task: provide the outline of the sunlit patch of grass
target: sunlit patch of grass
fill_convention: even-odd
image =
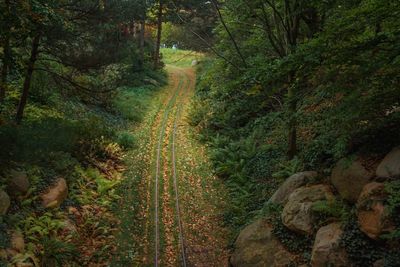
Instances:
[[[199,52],[187,50],[178,50],[180,49],[175,50],[171,48],[163,48],[161,49],[162,59],[165,64],[172,65],[180,67],[189,67],[191,66],[193,61],[195,60],[199,62],[200,62],[205,59],[205,54]]]
[[[116,256],[112,262],[112,266],[141,266],[144,247],[149,236],[144,236],[146,232],[145,227],[147,218],[141,216],[145,205],[147,204],[142,191],[145,183],[144,179],[148,179],[148,171],[152,165],[152,160],[150,156],[152,153],[150,144],[151,142],[151,136],[152,126],[162,104],[163,99],[166,91],[162,90],[158,92],[154,91],[148,95],[139,95],[142,102],[147,104],[146,112],[143,112],[144,117],[140,117],[141,124],[138,126],[136,121],[132,121],[131,125],[127,129],[132,135],[137,142],[134,147],[128,149],[125,159],[125,164],[127,168],[124,175],[124,179],[119,189],[123,199],[115,209],[120,221],[120,232],[117,237],[118,245]],[[139,100],[129,96],[129,98],[121,98],[121,103],[125,108],[133,105]],[[142,240],[136,239],[141,236]]]

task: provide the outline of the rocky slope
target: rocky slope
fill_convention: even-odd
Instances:
[[[301,266],[323,267],[328,266],[400,266],[400,250],[399,241],[396,234],[399,230],[399,214],[393,211],[391,197],[389,190],[390,184],[400,179],[400,148],[396,147],[381,160],[373,160],[363,157],[354,157],[340,160],[332,170],[330,177],[322,177],[315,172],[304,172],[295,174],[287,179],[266,204],[275,207],[275,213],[268,214],[263,218],[257,220],[242,230],[236,241],[234,251],[229,264],[235,267],[249,267],[264,266],[268,267]],[[300,243],[303,239],[311,240],[310,247],[305,246],[295,249],[289,244]]]

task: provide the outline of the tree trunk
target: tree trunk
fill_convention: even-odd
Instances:
[[[32,76],[34,70],[34,66],[37,59],[38,54],[38,50],[40,43],[41,34],[37,34],[33,39],[32,43],[31,54],[29,61],[28,60],[27,70],[23,86],[23,90],[18,107],[16,116],[16,120],[17,124],[21,123],[23,117],[24,109],[26,105],[31,84]]]
[[[143,70],[145,51],[144,53],[145,45],[145,19],[143,19],[140,23],[139,43],[139,66],[141,70]]]
[[[4,100],[6,94],[7,82],[9,68],[10,56],[10,35],[7,33],[6,32],[4,47],[3,64],[1,74],[0,96],[0,102],[1,104]]]
[[[5,38],[4,42],[3,51],[4,49],[3,61],[3,65],[1,73],[0,90],[0,103],[3,103],[6,94],[7,82],[8,74],[10,67],[11,50],[10,47],[10,27],[7,27],[4,38]],[[7,0],[5,1],[6,7],[6,14],[7,12],[6,18],[9,19],[10,17],[10,2],[11,1]]]
[[[156,69],[159,67],[160,63],[160,50],[161,40],[162,28],[163,4],[163,0],[159,0],[158,20],[157,25],[157,37],[155,50],[154,61],[154,69]]]

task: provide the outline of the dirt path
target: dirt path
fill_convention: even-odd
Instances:
[[[120,246],[124,248],[119,260],[127,266],[227,266],[226,231],[221,227],[224,193],[223,187],[212,174],[204,149],[194,140],[192,130],[187,122],[188,111],[190,106],[190,100],[194,94],[195,76],[193,69],[185,69],[168,66],[170,84],[155,102],[154,107],[140,128],[136,129],[141,137],[140,153],[132,154],[132,164],[137,165],[132,169],[137,169],[134,177],[126,192],[128,198],[120,208],[131,214],[123,216],[122,220],[126,233],[122,232]]]

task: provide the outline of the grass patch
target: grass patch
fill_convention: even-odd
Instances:
[[[19,88],[10,86],[0,116],[0,143],[3,148],[0,152],[0,188],[6,190],[8,180],[18,174],[27,177],[30,183],[29,191],[25,196],[12,197],[12,204],[6,216],[0,216],[0,248],[6,248],[10,246],[9,234],[13,231],[18,231],[23,235],[27,245],[25,252],[15,256],[9,255],[5,261],[24,265],[32,260],[25,255],[31,255],[42,266],[63,265],[67,264],[85,266],[92,264],[104,265],[109,262],[117,246],[115,237],[118,223],[116,216],[121,199],[129,201],[126,207],[128,227],[136,226],[130,218],[138,215],[130,209],[139,196],[136,184],[144,175],[135,170],[144,168],[135,166],[148,164],[144,159],[136,160],[140,145],[146,146],[146,139],[133,133],[143,119],[152,109],[151,104],[157,96],[158,89],[167,82],[165,71],[149,71],[131,73],[123,87],[117,89],[103,98],[90,99],[67,89],[61,94],[47,76],[39,80],[50,81],[45,83],[39,83],[35,78],[22,125],[16,125],[13,121],[16,106],[18,102]],[[39,195],[60,178],[64,178],[68,187],[68,197],[59,208],[44,210]],[[125,168],[129,168],[125,176],[126,180],[120,179]],[[127,228],[125,234],[133,231]],[[127,243],[132,243],[131,235]],[[132,255],[129,250],[125,255]],[[79,250],[79,256],[74,255]]]
[[[141,121],[144,116],[146,112],[148,102],[152,95],[153,87],[151,86],[144,86],[135,88],[127,87],[120,89],[114,103],[115,108],[122,117],[128,121],[137,123]]]
[[[161,49],[162,59],[165,64],[172,65],[180,67],[189,67],[191,66],[193,61],[196,60],[199,62],[203,61],[205,59],[205,55],[202,53],[193,51],[183,50],[175,50],[171,48],[163,48]]]
[[[146,183],[144,182],[149,176],[154,177],[153,173],[147,172],[153,169],[153,159],[149,155],[153,154],[152,147],[150,146],[152,134],[152,128],[160,109],[165,96],[165,90],[159,91],[160,87],[150,86],[133,88],[125,88],[121,89],[114,103],[115,110],[128,120],[124,128],[117,133],[119,145],[128,149],[124,160],[126,168],[123,179],[117,190],[118,195],[123,196],[118,204],[114,207],[114,211],[120,220],[119,231],[117,238],[119,244],[115,255],[112,260],[112,266],[141,266],[143,260],[141,257],[144,253],[146,242],[145,240],[152,240],[152,228],[146,231],[146,220],[152,221],[153,217],[154,211],[150,209],[149,214],[150,218],[142,216],[147,203],[145,197]],[[151,201],[155,192],[151,191]]]

